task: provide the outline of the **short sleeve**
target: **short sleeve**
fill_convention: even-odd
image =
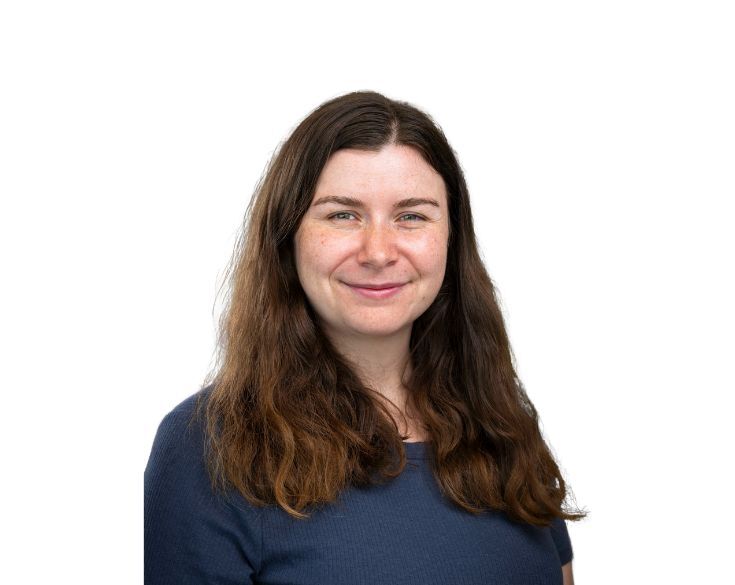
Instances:
[[[204,459],[202,426],[198,423],[189,425],[197,394],[182,403],[165,417],[158,428],[144,475],[144,569],[146,585],[185,585],[190,584],[231,585],[244,585],[252,583],[259,567],[261,542],[259,511],[238,495],[239,499],[225,498],[212,490]]]
[[[565,520],[560,518],[555,518],[550,526],[551,534],[557,549],[562,566],[573,560],[573,551],[571,542]]]

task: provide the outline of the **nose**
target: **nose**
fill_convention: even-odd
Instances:
[[[382,267],[395,262],[397,258],[396,235],[390,227],[385,227],[378,224],[371,224],[363,231],[361,244],[358,256],[358,260],[360,264],[376,267]]]

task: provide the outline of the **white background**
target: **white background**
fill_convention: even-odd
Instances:
[[[501,296],[520,373],[579,506],[589,511],[587,520],[569,524],[577,584],[726,582],[732,575],[732,429],[734,291],[732,266],[735,141],[735,22],[727,2],[671,1],[453,3],[397,2],[223,3],[217,2],[5,2],[0,9],[0,185],[2,412],[2,583],[142,583],[142,477],[157,424],[171,408],[197,390],[212,363],[219,288],[250,195],[273,151],[303,117],[324,100],[356,89],[373,89],[420,106],[440,123],[465,169],[484,258]]]

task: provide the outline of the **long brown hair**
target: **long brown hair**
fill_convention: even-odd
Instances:
[[[444,179],[447,192],[450,229],[447,264],[443,284],[434,302],[413,324],[410,342],[411,372],[405,383],[430,438],[433,471],[443,494],[470,513],[499,509],[517,521],[546,526],[555,517],[578,520],[587,513],[561,509],[568,492],[559,469],[540,432],[537,412],[516,375],[511,348],[493,284],[478,253],[466,182],[456,157],[439,126],[415,106],[369,91],[359,91],[328,100],[306,117],[280,146],[255,190],[228,272],[229,290],[220,324],[217,366],[207,377],[208,389],[200,394],[199,411],[205,417],[207,460],[214,487],[237,489],[253,505],[275,504],[296,518],[307,518],[309,507],[333,501],[344,488],[388,481],[401,473],[406,463],[401,434],[377,392],[366,385],[322,332],[300,284],[294,262],[293,237],[311,202],[317,180],[330,155],[340,149],[351,148],[376,151],[389,144],[413,146]]]

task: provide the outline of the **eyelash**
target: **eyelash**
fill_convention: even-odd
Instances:
[[[341,219],[336,216],[345,215],[355,215],[350,212],[338,212],[329,216],[329,219]],[[418,214],[414,213],[406,213],[399,217],[412,216],[416,218],[421,221],[425,221],[425,218]],[[417,220],[412,220],[415,221]]]

